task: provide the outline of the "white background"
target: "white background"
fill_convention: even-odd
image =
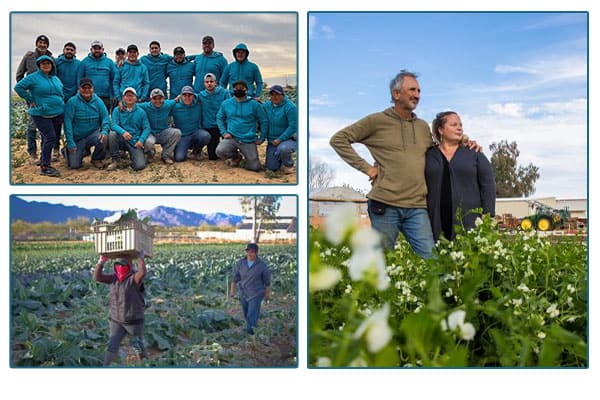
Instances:
[[[232,1],[208,2],[140,2],[129,1],[73,2],[56,0],[49,2],[3,0],[2,5],[2,41],[7,55],[9,46],[9,11],[297,11],[299,18],[299,153],[299,185],[294,187],[242,186],[129,186],[101,187],[102,192],[118,194],[258,194],[271,193],[299,195],[299,278],[299,368],[293,369],[83,369],[10,369],[9,310],[9,217],[8,200],[10,194],[96,194],[99,188],[94,186],[11,186],[9,172],[9,122],[10,74],[7,60],[1,65],[5,95],[0,98],[5,141],[2,147],[2,160],[0,220],[5,222],[2,231],[3,288],[1,300],[0,360],[4,398],[15,396],[26,399],[97,399],[133,397],[143,399],[205,398],[276,399],[350,399],[405,398],[426,399],[586,399],[598,385],[598,361],[595,357],[597,318],[590,316],[590,368],[585,370],[541,369],[526,370],[520,369],[499,370],[467,369],[417,370],[310,370],[306,368],[307,353],[306,340],[306,277],[307,273],[306,234],[307,211],[306,198],[307,144],[305,140],[307,129],[307,90],[306,81],[307,11],[590,11],[590,99],[598,87],[592,67],[598,67],[598,33],[600,18],[592,10],[600,11],[596,1],[547,1],[509,0],[488,2],[456,0],[450,1],[395,2],[375,0],[365,2],[304,0],[299,2],[285,0],[252,2]],[[594,308],[596,282],[594,240],[594,214],[595,186],[589,188],[590,227],[590,315]],[[589,146],[591,150],[589,180],[593,183],[596,164],[592,151],[596,148],[598,129],[594,103],[590,102]],[[401,40],[417,40],[419,32],[408,32]]]

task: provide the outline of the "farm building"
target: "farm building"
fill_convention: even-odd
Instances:
[[[284,216],[278,216],[274,220],[264,224],[261,228],[262,232],[260,236],[260,241],[295,241],[297,233],[297,224],[296,217]],[[196,236],[201,239],[210,240],[237,241],[248,242],[253,240],[253,221],[251,217],[245,217],[241,223],[236,226],[235,232],[211,231],[197,231]]]
[[[369,224],[367,205],[367,199],[362,193],[346,187],[332,187],[310,194],[309,199],[309,222],[311,226],[317,227],[322,225],[326,217],[337,207],[350,203],[354,203],[358,214],[359,214],[361,223],[365,224]]]
[[[516,218],[521,218],[535,213],[535,203],[538,202],[552,209],[563,209],[564,207],[568,207],[572,217],[575,218],[587,219],[587,199],[581,198],[558,199],[554,197],[546,197],[544,198],[529,199],[523,198],[505,198],[497,199],[496,204],[496,215],[500,216],[506,214],[510,214]]]

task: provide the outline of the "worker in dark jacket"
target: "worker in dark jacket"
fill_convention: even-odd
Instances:
[[[142,251],[138,257],[138,267],[137,271],[132,270],[132,257],[117,259],[114,263],[114,272],[110,274],[103,274],[103,266],[109,259],[102,254],[94,271],[94,279],[98,282],[110,285],[110,336],[103,366],[109,366],[118,357],[118,350],[121,342],[128,333],[132,337],[131,342],[139,361],[147,356],[143,340],[144,312],[145,305],[143,280],[147,272],[144,259],[145,255]]]
[[[242,306],[244,317],[246,321],[246,333],[253,334],[259,318],[261,304],[263,299],[269,302],[270,298],[270,271],[266,263],[258,257],[258,245],[254,243],[249,243],[246,248],[246,256],[238,261],[233,271],[230,289],[230,296],[235,298],[236,287],[239,287],[239,298]]]
[[[470,211],[480,207],[485,214],[495,215],[495,182],[493,173],[490,163],[483,153],[474,151],[461,145],[464,139],[462,123],[457,113],[450,111],[438,113],[432,124],[432,131],[440,144],[432,147],[426,152],[426,162],[425,171],[427,187],[427,205],[434,238],[436,242],[442,235],[451,241],[455,237],[454,226],[460,224],[469,229],[475,226],[475,219],[481,215]],[[456,212],[460,209],[460,219],[456,220]]]

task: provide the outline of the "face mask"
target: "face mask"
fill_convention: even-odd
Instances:
[[[126,278],[130,271],[130,266],[128,265],[124,265],[116,264],[114,267],[115,273],[119,282],[121,282]]]
[[[237,89],[233,91],[233,93],[235,97],[240,98],[246,97],[246,91],[242,89],[243,90]]]

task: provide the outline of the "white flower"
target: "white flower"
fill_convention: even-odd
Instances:
[[[319,367],[331,367],[331,359],[330,359],[327,357],[319,357],[316,362],[316,366]]]
[[[374,312],[365,320],[361,324],[355,333],[353,338],[357,339],[363,337],[365,338],[369,352],[376,353],[383,349],[392,338],[392,332],[387,322],[390,309],[389,304],[386,303],[383,308]]]
[[[370,227],[359,229],[354,232],[350,240],[353,251],[357,251],[370,250],[379,247],[381,242],[380,234],[376,231]]]
[[[326,220],[325,228],[325,235],[327,240],[331,243],[337,246],[337,245],[341,244],[349,232],[359,226],[359,216],[356,207],[351,204],[346,204],[346,205],[338,207],[330,214]]]
[[[528,292],[531,290],[523,283],[522,283],[516,288],[519,290],[523,292]]]
[[[312,292],[320,290],[324,290],[328,289],[332,287],[339,282],[342,277],[342,273],[337,268],[326,266],[325,267],[316,272],[311,272],[309,275],[309,291]]]
[[[348,284],[346,287],[345,292],[347,294],[351,294],[352,292],[352,286]]]
[[[554,303],[547,308],[546,312],[549,316],[551,318],[557,318],[560,313],[561,312],[557,309],[557,305]]]
[[[382,249],[373,249],[355,252],[352,256],[348,263],[349,272],[351,279],[355,281],[364,280],[372,284],[379,290],[384,290],[388,288],[389,284],[385,270],[386,268],[384,255]]]
[[[543,339],[547,336],[546,335],[543,331],[541,331],[537,333],[537,337],[541,339]]]
[[[573,285],[569,284],[567,285],[567,289],[570,293],[574,293],[576,290],[576,289]]]
[[[475,226],[481,226],[479,225],[483,224],[483,220],[479,217],[477,217],[474,223],[475,223]]]
[[[464,340],[472,340],[474,337],[476,332],[474,326],[470,323],[465,323],[464,320],[467,313],[463,310],[456,310],[449,315],[446,322],[445,319],[441,321],[442,330],[458,331],[460,337]]]

